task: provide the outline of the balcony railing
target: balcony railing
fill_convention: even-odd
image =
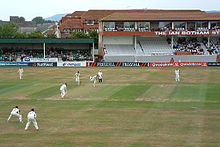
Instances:
[[[165,27],[161,28],[154,28],[152,27],[151,29],[147,28],[137,28],[139,29],[131,28],[104,28],[104,31],[112,31],[116,32],[117,31],[132,32],[136,31],[141,32],[147,32],[162,31],[208,31],[208,29],[209,31],[208,27],[198,28],[174,28],[175,29]],[[210,30],[216,30],[220,30],[220,27],[212,27]]]

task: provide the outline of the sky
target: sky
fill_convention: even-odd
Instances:
[[[31,20],[37,16],[41,16],[45,18],[52,16],[56,14],[71,13],[75,11],[85,11],[91,9],[193,9],[206,10],[204,11],[211,10],[216,10],[220,11],[220,0],[181,0],[183,1],[177,0],[5,0],[1,1],[0,20],[8,21],[10,16],[23,16],[27,20]]]

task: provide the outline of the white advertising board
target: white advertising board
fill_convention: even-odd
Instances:
[[[58,62],[58,58],[24,58],[23,61],[26,62]]]
[[[68,62],[59,62],[58,61],[57,66],[68,67],[86,67],[86,62],[76,62],[78,61],[74,62],[66,61]]]

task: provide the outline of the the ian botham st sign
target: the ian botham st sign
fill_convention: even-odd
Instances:
[[[220,35],[220,31],[218,30],[208,30],[204,31],[155,31],[155,35],[158,36],[165,36],[180,35],[184,35],[182,36],[189,35]]]

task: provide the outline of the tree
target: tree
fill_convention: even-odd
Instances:
[[[19,22],[21,23],[25,22],[25,18],[23,17],[19,17]]]
[[[46,21],[42,18],[44,17],[34,17],[36,18],[32,19],[32,21],[37,23],[38,24],[42,24]]]
[[[36,16],[33,20],[32,18],[32,21],[37,23],[38,24],[49,23],[53,23],[54,21],[42,19],[44,18],[39,16],[37,18]]]
[[[15,34],[14,38],[23,39],[25,39],[29,37],[28,34],[24,33],[26,32],[22,33],[19,32]]]
[[[83,32],[72,32],[69,38],[77,39],[80,38],[89,38],[89,35],[88,35]]]
[[[90,38],[95,38],[93,39],[97,38],[98,40],[98,32],[96,30],[92,29],[90,30],[88,30],[88,34]]]
[[[95,46],[97,49],[98,45],[98,38],[99,36],[97,31],[92,29],[90,30],[88,30],[88,32],[89,38],[93,38],[95,43]]]
[[[45,38],[43,34],[39,31],[35,31],[33,32],[27,36],[29,37],[27,38]]]
[[[51,34],[47,35],[47,38],[57,38],[56,34],[52,33],[54,34]]]
[[[0,27],[0,38],[14,38],[16,33],[17,33],[19,27],[14,23],[12,22],[8,22],[10,23],[7,23]]]

